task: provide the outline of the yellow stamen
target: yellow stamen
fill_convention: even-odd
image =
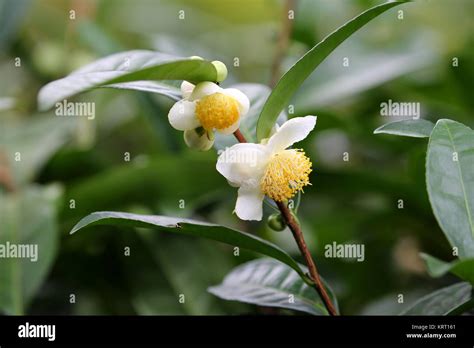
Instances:
[[[266,169],[260,184],[263,193],[274,200],[280,202],[284,201],[293,197],[298,191],[302,191],[303,187],[310,184],[309,179],[309,174],[312,170],[312,163],[303,151],[295,149],[281,151],[274,154],[267,165]]]
[[[229,127],[237,122],[239,117],[239,106],[237,100],[231,97],[221,93],[214,93],[203,98],[197,102],[196,109],[196,117],[200,120],[202,127],[208,130],[217,129],[221,130]]]

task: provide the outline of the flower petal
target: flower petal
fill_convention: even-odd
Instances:
[[[191,95],[195,87],[195,85],[187,81],[183,81],[180,88],[182,93],[182,97],[185,99],[188,99]]]
[[[200,122],[195,115],[195,103],[185,100],[181,100],[176,102],[170,110],[168,115],[168,119],[172,127],[178,130],[185,131],[183,130],[194,129],[200,126]]]
[[[217,131],[223,134],[224,134],[228,135],[233,133],[239,128],[240,124],[240,119],[238,119],[234,124],[226,128],[222,129],[217,129]]]
[[[219,157],[215,168],[229,181],[236,185],[257,188],[259,184],[269,157],[267,152],[265,146],[259,144],[243,143],[239,143],[225,150]]]
[[[223,89],[221,87],[214,83],[206,81],[207,82],[202,82],[196,85],[193,91],[190,96],[190,100],[194,101],[200,99],[204,97],[218,92],[222,92]]]
[[[267,145],[272,153],[280,151],[285,149],[297,142],[298,142],[306,138],[311,131],[316,125],[316,116],[307,116],[305,117],[301,117],[293,118],[285,122],[269,140]]]
[[[263,203],[264,195],[259,191],[254,189],[250,189],[245,187],[241,187],[238,191],[238,196],[235,208],[235,212],[240,219],[245,220],[256,220],[260,221],[262,219],[263,211]]]
[[[238,104],[239,104],[240,116],[241,117],[245,116],[248,112],[250,106],[250,102],[249,99],[244,93],[237,89],[233,88],[226,88],[228,89],[223,89],[222,93],[233,98],[237,100]]]

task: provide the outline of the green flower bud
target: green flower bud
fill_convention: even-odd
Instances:
[[[190,56],[189,59],[196,60],[203,60],[203,58],[199,56]]]
[[[270,215],[267,221],[269,228],[275,231],[282,231],[285,229],[286,225],[283,218],[281,214],[277,213],[273,213],[275,214]]]
[[[213,146],[214,142],[214,133],[211,131],[206,131],[204,128],[200,127],[198,128],[184,131],[184,140],[187,146],[194,149],[201,151],[207,151]]]
[[[216,69],[217,71],[217,77],[216,82],[221,82],[225,80],[227,76],[228,72],[225,64],[220,61],[212,61],[212,63]]]

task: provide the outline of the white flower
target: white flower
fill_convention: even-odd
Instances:
[[[215,130],[225,134],[230,134],[234,132],[239,128],[241,117],[245,116],[249,109],[249,99],[245,94],[234,88],[229,88],[225,89],[212,82],[201,82],[195,86],[188,82],[184,81],[181,86],[183,99],[175,103],[169,112],[168,117],[169,121],[173,128],[183,131],[190,131],[198,128],[202,128],[209,133]],[[208,136],[209,140],[214,137]]]
[[[316,116],[305,116],[291,119],[283,124],[268,140],[260,144],[242,143],[237,144],[227,149],[219,156],[216,168],[229,182],[233,187],[239,187],[235,211],[239,218],[245,220],[262,220],[262,204],[265,195],[279,202],[284,202],[292,197],[305,186],[309,184],[309,176],[312,164],[303,151],[296,149],[286,149],[294,144],[306,138],[316,124]]]

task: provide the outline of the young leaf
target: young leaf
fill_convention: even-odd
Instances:
[[[434,213],[441,227],[452,246],[457,248],[460,259],[474,257],[474,131],[463,124],[451,120],[443,119],[437,122],[430,137],[426,162],[426,180],[429,197]]]
[[[456,260],[450,263],[440,260],[428,254],[423,253],[419,256],[421,256],[427,266],[428,272],[431,276],[437,278],[443,276],[449,272],[454,274],[463,280],[470,282],[472,284],[474,284],[474,258],[467,259],[461,260]]]
[[[472,295],[472,286],[468,283],[458,283],[453,285],[440,289],[423,297],[416,302],[407,310],[400,314],[405,315],[440,315],[461,314],[463,309],[468,309],[474,305]]]
[[[257,137],[259,141],[269,136],[272,128],[278,116],[288,103],[291,98],[296,91],[306,79],[330,53],[355,32],[374,18],[393,7],[406,2],[407,1],[395,1],[376,6],[364,12],[337,29],[310,50],[289,69],[281,78],[270,95],[265,104],[259,117],[257,128]]]
[[[142,215],[119,212],[95,212],[85,217],[74,226],[70,233],[72,234],[85,227],[96,225],[126,225],[136,227],[146,227],[179,234],[187,235],[209,239],[221,242],[266,255],[278,260],[293,268],[305,281],[309,281],[305,273],[292,257],[283,250],[277,246],[267,241],[247,233],[214,224],[189,219],[152,215]]]
[[[305,284],[294,270],[283,264],[274,260],[265,258],[251,261],[237,267],[228,274],[220,285],[211,287],[207,290],[217,296],[223,299],[237,301],[254,304],[261,306],[276,307],[285,308],[308,313],[314,315],[329,315],[322,301],[314,289]],[[328,288],[331,297],[336,304],[335,298],[330,289]]]
[[[419,138],[428,138],[430,135],[435,125],[431,122],[423,119],[416,120],[407,120],[397,121],[385,124],[375,130],[373,134],[387,134],[403,136]]]
[[[50,108],[56,103],[77,94],[94,88],[114,85],[123,88],[143,90],[143,86],[135,84],[122,84],[129,82],[156,80],[187,80],[192,82],[217,81],[217,70],[210,61],[196,59],[176,57],[157,52],[142,50],[133,50],[110,55],[87,65],[73,72],[64,78],[52,82],[43,87],[38,94],[38,104],[40,110],[46,110]],[[165,88],[159,91],[164,92]]]
[[[0,262],[0,312],[8,314],[22,315],[47,275],[56,255],[58,239],[58,228],[56,218],[56,203],[61,193],[59,187],[55,186],[42,187],[30,187],[16,194],[3,196],[0,191],[0,245],[4,247],[2,253],[10,253],[17,249],[19,244],[31,246],[28,257],[9,257],[4,255]]]

